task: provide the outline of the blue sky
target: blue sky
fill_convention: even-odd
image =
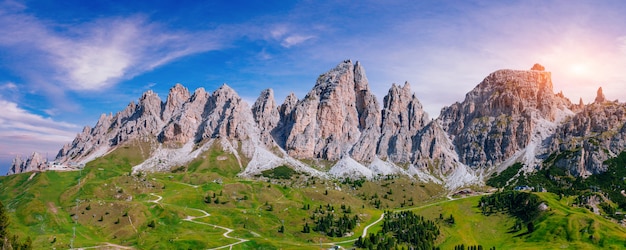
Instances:
[[[626,99],[626,11],[626,3],[618,1],[234,1],[8,1],[0,2],[0,144],[0,171],[5,172],[15,154],[27,155],[34,151],[46,153],[52,158],[64,143],[68,143],[86,125],[93,126],[101,113],[117,112],[150,88],[164,99],[174,83],[182,83],[192,91],[201,86],[211,92],[225,82],[251,104],[264,88],[273,88],[279,104],[291,91],[301,98],[313,86],[317,77],[346,58],[361,62],[365,68],[372,89],[381,101],[391,84],[408,82],[431,116],[436,117],[442,107],[463,100],[465,94],[490,73],[499,69],[528,69],[535,63],[542,63],[552,74],[556,92],[561,91],[575,103],[581,96],[586,103],[592,102],[597,88],[602,86],[608,99]]]

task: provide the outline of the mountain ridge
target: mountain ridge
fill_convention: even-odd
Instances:
[[[566,145],[569,131],[580,125],[589,123],[593,108],[605,110],[610,119],[593,119],[596,130],[613,131],[595,151],[607,150],[611,153],[580,153],[585,162],[567,158],[561,165],[580,175],[602,172],[602,161],[624,149],[618,142],[626,140],[624,104],[607,101],[600,88],[595,102],[589,105],[573,104],[560,93],[554,94],[550,73],[535,65],[532,70],[498,70],[488,76],[465,96],[465,100],[443,108],[439,117],[430,120],[408,82],[401,86],[393,83],[381,105],[370,89],[362,64],[347,60],[319,76],[314,87],[302,100],[291,93],[280,106],[275,100],[272,89],[264,90],[251,107],[225,83],[211,94],[200,87],[191,94],[182,84],[174,84],[164,102],[152,91],[145,92],[137,102],[132,102],[123,110],[115,114],[103,114],[93,128],[88,126],[71,142],[61,149],[54,162],[48,162],[34,155],[26,160],[16,157],[8,174],[34,171],[78,169],[84,164],[132,140],[141,140],[151,144],[148,160],[134,167],[134,171],[168,171],[173,167],[186,164],[214,144],[240,159],[241,176],[252,177],[265,170],[284,165],[317,176],[335,177],[368,178],[392,174],[400,174],[444,184],[450,189],[472,184],[482,184],[484,176],[501,171],[516,162],[524,162],[526,172],[541,168],[541,161],[551,154],[581,147],[590,150],[595,144]],[[587,129],[579,137],[593,137]],[[321,162],[315,166],[304,162]]]

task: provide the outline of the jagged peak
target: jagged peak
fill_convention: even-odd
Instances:
[[[209,95],[203,87],[200,87],[195,90],[193,94],[190,98],[191,102],[193,102],[197,100],[199,98],[204,98],[202,99],[208,98]]]
[[[87,134],[91,133],[91,127],[89,126],[84,126],[83,130],[82,131],[83,134]]]
[[[106,123],[112,119],[112,114],[108,115],[106,113],[102,113],[96,124],[96,126],[101,125]]]
[[[157,96],[159,95],[152,90],[147,90],[147,91],[143,93],[140,99],[141,100],[142,100],[152,97],[156,97],[154,96],[159,97]]]
[[[193,95],[203,94],[207,92],[206,91],[205,88],[201,87],[200,87],[195,90]]]
[[[179,83],[177,83],[171,88],[170,88],[168,96],[168,101],[169,101],[173,98],[178,97],[176,96],[184,97],[188,98],[190,94],[189,93],[188,89],[186,87]]]
[[[594,103],[604,103],[606,100],[606,98],[604,94],[603,93],[602,87],[598,87],[600,88],[597,91],[597,95],[595,99]]]
[[[269,88],[262,90],[258,99],[263,99],[272,98],[272,100],[274,95],[273,93],[273,89]]]
[[[368,80],[365,73],[365,70],[361,65],[359,61],[357,61],[354,67],[354,72],[355,90],[360,91],[369,90],[369,85]]]
[[[411,90],[411,86],[409,82],[407,81],[406,80],[402,88],[404,92],[405,91],[410,92]]]
[[[221,93],[225,94],[230,93],[236,94],[236,91],[230,87],[230,86],[225,83],[223,83],[219,88],[214,91],[214,94]]]
[[[273,90],[270,88],[263,90],[253,105],[252,110],[253,110],[253,114],[256,118],[257,113],[260,109],[264,109],[267,104],[274,105],[275,105]]]
[[[295,93],[291,92],[290,93],[285,99],[284,103],[296,103],[298,100],[297,95],[296,97]]]
[[[240,97],[236,91],[226,84],[224,82],[224,84],[214,91],[212,95],[212,98],[216,100],[224,100],[235,99],[239,100],[241,98]]]

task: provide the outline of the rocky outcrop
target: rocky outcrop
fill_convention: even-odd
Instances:
[[[187,88],[182,85],[178,83],[173,87],[171,88],[166,101],[163,111],[161,115],[161,120],[165,121],[169,121],[172,117],[179,109],[183,107],[183,104],[189,101],[190,94]]]
[[[354,75],[356,102],[356,108],[358,115],[358,127],[361,133],[360,137],[350,151],[351,157],[356,160],[362,162],[370,163],[375,160],[377,146],[380,136],[380,129],[381,119],[380,106],[376,98],[370,90],[368,80],[365,75],[365,71],[360,63],[356,62],[354,69]]]
[[[418,133],[429,121],[428,116],[424,111],[421,104],[417,98],[411,91],[409,82],[402,87],[393,84],[387,95],[383,98],[384,108],[382,111],[382,123],[381,130],[382,130],[377,153],[381,159],[387,159],[392,162],[403,163],[407,163],[411,162],[414,151],[413,146],[413,141]]]
[[[450,174],[460,166],[461,164],[455,151],[455,148],[447,133],[442,128],[439,120],[435,120],[427,125],[415,136],[412,147],[414,154],[412,164],[419,168],[426,169],[437,176],[445,176]]]
[[[557,166],[566,169],[575,176],[587,176],[605,171],[607,167],[602,163],[610,158],[615,157],[626,149],[626,104],[622,103],[606,101],[601,88],[600,88],[594,103],[588,105],[580,112],[562,124],[555,132],[551,140],[549,152],[553,155],[554,163]]]
[[[163,117],[172,117],[159,135],[159,141],[173,147],[179,146],[191,140],[196,140],[198,130],[204,119],[205,108],[210,96],[203,88],[197,88],[190,98],[186,90],[181,92],[180,88],[175,87],[170,92]],[[187,99],[184,103],[179,101],[187,96]],[[178,98],[169,98],[172,96],[178,96]]]
[[[601,87],[597,90],[597,95],[594,101],[594,103],[599,104],[606,102],[606,99],[604,93],[603,95],[603,91]]]
[[[506,70],[500,70],[491,74],[486,78],[475,88],[467,94],[464,101],[443,109],[440,116],[444,130],[451,135],[461,162],[467,165],[475,167],[484,167],[495,166],[503,162],[528,146],[533,139],[533,135],[539,133],[544,134],[537,125],[545,123],[554,124],[571,112],[568,108],[572,104],[566,99],[554,94],[551,80],[550,72],[534,70],[528,71]],[[546,138],[535,138],[539,141]]]
[[[260,95],[252,107],[252,115],[260,130],[260,138],[263,144],[267,147],[272,147],[275,143],[273,138],[272,133],[279,124],[281,117],[277,106],[274,98],[273,89],[267,89],[262,91]]]
[[[31,156],[24,160],[18,155],[13,161],[8,173],[9,175],[14,174],[20,173],[27,172],[46,171],[49,167],[48,160],[35,151]]]
[[[361,139],[361,132],[368,127],[361,127],[360,120],[376,120],[375,115],[368,112],[369,108],[361,107],[361,114],[357,108],[357,90],[363,98],[360,102],[364,103],[371,94],[366,87],[366,79],[359,64],[354,65],[348,59],[327,73],[320,75],[314,88],[307,94],[305,98],[297,103],[291,114],[293,122],[288,131],[285,143],[285,149],[292,157],[304,159],[320,158],[335,161],[350,153],[352,146]]]

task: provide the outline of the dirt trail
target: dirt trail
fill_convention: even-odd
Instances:
[[[234,243],[218,247],[211,249],[217,249],[232,248],[232,246],[243,243],[250,240],[235,237],[228,235],[235,230],[233,229],[213,224],[203,222],[195,221],[197,219],[204,218],[210,216],[210,214],[204,210],[193,208],[185,208],[192,210],[200,212],[205,215],[199,216],[192,216],[188,215],[186,218],[182,220],[198,224],[209,226],[214,228],[218,228],[227,231],[222,235],[226,238],[233,239],[238,241]],[[153,193],[149,194],[158,198],[156,200],[148,201],[150,202],[158,204],[171,205],[169,204],[163,203],[160,201],[164,198],[161,196]]]

